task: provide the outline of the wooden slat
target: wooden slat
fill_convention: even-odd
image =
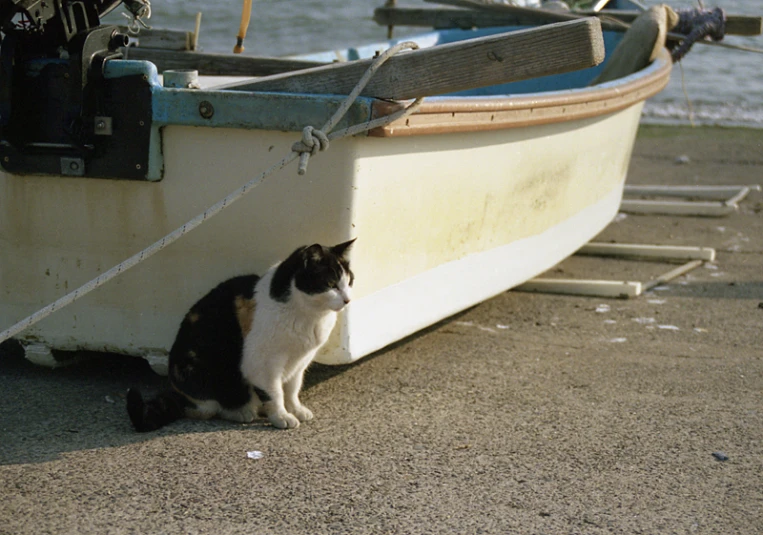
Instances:
[[[586,68],[599,64],[604,59],[604,47],[599,22],[595,17],[581,20],[550,25],[531,29],[501,34],[402,53],[391,58],[380,68],[361,94],[365,96],[402,100],[481,87]],[[372,59],[341,63],[229,85],[227,89],[305,93],[348,94],[367,69]]]
[[[448,5],[500,14],[512,14],[516,16],[534,17],[547,22],[570,20],[587,16],[605,17],[629,24],[634,21],[641,12],[628,10],[613,10],[564,12],[517,6],[506,4],[495,4],[485,3],[479,0],[425,0],[425,2]],[[760,35],[763,30],[763,17],[727,14],[726,29],[726,35],[740,35],[749,36]],[[602,29],[621,30],[626,28],[619,24],[602,20]]]
[[[514,288],[513,291],[590,296],[597,297],[626,298],[639,296],[642,292],[642,283],[635,281],[621,281],[578,279],[559,279],[535,278]]]
[[[128,48],[126,59],[146,60],[154,63],[160,73],[166,70],[195,69],[202,75],[255,76],[266,76],[324,65],[320,62],[263,57],[222,54],[212,54],[193,52],[182,52],[153,49]]]
[[[643,284],[643,291],[645,292],[671,281],[674,279],[691,271],[704,264],[704,260],[692,260],[665,273]]]
[[[718,217],[726,216],[738,210],[737,204],[729,204],[722,202],[667,201],[657,200],[638,200],[622,199],[620,210],[625,213],[640,214],[676,215],[693,216]]]
[[[578,250],[575,254],[582,255],[645,258],[668,260],[696,260],[713,261],[715,257],[715,250],[706,247],[638,244],[629,244],[594,242],[589,242]]]
[[[508,4],[502,4],[485,2],[478,0],[423,0],[428,3],[447,5],[471,9],[482,10],[499,13],[507,13],[532,15],[544,17],[547,21],[555,21],[557,22],[571,20],[579,18],[569,12],[525,7]]]
[[[759,35],[763,32],[763,17],[759,16],[750,16],[727,14],[726,27],[726,35],[754,36]],[[585,16],[594,15],[612,17],[627,23],[631,23],[641,13],[638,11],[603,10],[598,13],[594,13],[590,11],[577,11],[575,12]]]
[[[533,17],[541,23],[549,23],[582,19],[583,15],[570,12],[559,11],[502,4],[485,3],[478,0],[423,0],[426,2],[453,6],[477,10],[504,15],[511,14],[516,16]],[[601,25],[602,29],[609,30],[623,30],[623,24],[617,21],[612,21],[602,20]]]
[[[760,185],[682,185],[678,186],[670,185],[632,185],[626,184],[624,188],[624,196],[630,196],[673,197],[689,199],[699,199],[721,201],[731,204],[740,201],[752,190],[757,191],[761,191]]]
[[[418,26],[438,29],[457,28],[468,29],[476,27],[488,27],[522,25],[538,25],[546,23],[544,19],[533,16],[518,14],[502,14],[483,11],[448,8],[406,8],[380,7],[375,10],[373,19],[378,24],[384,26]]]

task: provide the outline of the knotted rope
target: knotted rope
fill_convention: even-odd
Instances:
[[[319,152],[328,149],[330,142],[328,137],[324,132],[315,129],[311,126],[308,126],[303,129],[301,141],[295,143],[292,147],[292,151],[300,153],[300,160],[298,166],[298,174],[303,175],[305,174],[309,157],[315,155]]]
[[[342,118],[372,77],[384,63],[393,55],[404,49],[418,49],[418,44],[411,42],[401,42],[377,56],[351,92],[320,131],[309,127],[304,128],[302,141],[295,144],[290,154],[206,210],[166,236],[85,284],[0,333],[0,343],[8,339],[45,318],[54,312],[68,305],[160,251],[232,204],[248,193],[271,175],[285,167],[299,156],[300,160],[299,175],[304,174],[310,156],[328,148],[329,140],[353,135],[389,124],[414,112],[420,105],[424,98],[418,98],[407,107],[390,114],[328,134]]]
[[[711,10],[697,9],[691,9],[675,10],[679,17],[677,25],[670,30],[686,36],[677,47],[672,50],[671,55],[674,62],[680,61],[689,51],[694,43],[709,37],[714,41],[720,41],[725,37],[726,17],[724,10],[720,8],[715,8]]]

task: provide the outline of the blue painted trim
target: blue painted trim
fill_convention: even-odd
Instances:
[[[319,128],[324,125],[345,99],[341,96],[231,91],[219,90],[194,90],[170,88],[163,88],[154,92],[153,109],[153,118],[156,123],[163,125],[179,125],[287,131],[301,131],[304,127],[310,125]],[[336,129],[361,123],[370,120],[373,99],[359,98],[351,107]],[[202,102],[210,103],[215,113],[209,118],[201,117],[200,106]]]
[[[321,127],[344,101],[344,96],[232,91],[213,89],[194,90],[162,87],[156,68],[151,62],[131,60],[108,61],[104,70],[104,77],[111,79],[142,74],[151,85],[152,97],[153,121],[161,126],[174,125],[290,131],[300,131],[307,125]],[[362,97],[356,100],[337,129],[370,120],[374,99]],[[198,108],[202,102],[210,103],[215,113],[209,118],[202,117]]]
[[[103,75],[110,80],[127,76],[142,75],[150,85],[152,96],[152,119],[147,178],[154,181],[161,179],[163,174],[162,127],[171,125],[219,128],[252,129],[301,132],[305,126],[322,127],[345,100],[345,96],[231,91],[211,89],[202,90],[166,88],[161,85],[156,67],[151,62],[131,60],[114,60],[106,63]],[[359,97],[334,129],[337,130],[371,120],[374,99]],[[209,118],[201,116],[200,107],[203,101],[215,111]]]
[[[161,87],[161,85],[156,67],[151,63],[143,61],[131,60],[112,60],[105,63],[104,70],[104,77],[108,79],[114,79],[128,76],[139,75],[144,75],[152,87]]]

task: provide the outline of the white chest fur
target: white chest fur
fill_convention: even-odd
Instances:
[[[301,372],[313,358],[317,351],[327,340],[336,322],[337,313],[331,310],[319,310],[309,307],[296,294],[286,304],[271,299],[268,291],[272,277],[272,269],[257,283],[255,298],[257,303],[251,328],[245,339],[241,367],[244,376],[251,379],[264,376],[274,379],[279,376],[282,381],[288,381],[294,373]]]

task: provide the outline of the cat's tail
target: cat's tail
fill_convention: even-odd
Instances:
[[[139,390],[132,388],[127,391],[127,409],[129,417],[135,430],[139,432],[147,432],[156,430],[183,417],[186,407],[190,406],[190,402],[181,394],[171,390],[162,393],[152,400],[145,401]]]

